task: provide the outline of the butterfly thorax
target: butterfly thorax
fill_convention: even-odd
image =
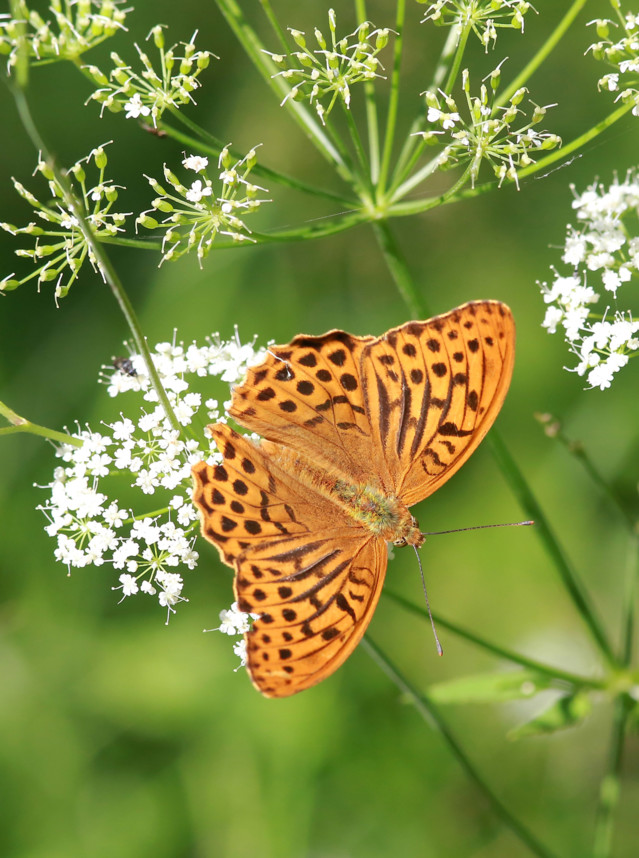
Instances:
[[[355,521],[368,529],[376,536],[390,542],[420,546],[424,540],[417,523],[404,503],[397,496],[385,494],[374,486],[352,484],[344,480],[336,480],[331,493],[333,497]]]

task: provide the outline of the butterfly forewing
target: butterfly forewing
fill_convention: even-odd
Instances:
[[[362,355],[362,377],[375,445],[386,461],[394,490],[408,507],[431,494],[463,464],[484,437],[500,409],[510,382],[514,357],[514,325],[509,308],[498,302],[485,301],[469,303],[451,312],[424,322],[412,322],[392,330],[366,347]]]
[[[360,377],[361,350],[373,337],[354,337],[342,331],[332,331],[320,337],[298,336],[288,346],[273,346],[262,364],[249,370],[246,381],[234,389],[230,414],[241,424],[274,442],[288,445],[312,460],[337,469],[358,482],[365,482],[372,477],[371,462],[375,449],[370,434],[370,423]]]
[[[288,696],[314,685],[332,673],[353,651],[369,623],[381,592],[387,561],[387,550],[384,541],[369,537],[362,529],[349,529],[318,531],[310,538],[293,536],[249,549],[238,558],[235,588],[239,609],[261,615],[246,637],[248,666],[253,683],[266,696],[277,697]]]

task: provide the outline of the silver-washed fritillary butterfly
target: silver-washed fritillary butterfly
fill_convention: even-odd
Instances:
[[[379,598],[387,565],[387,542],[420,546],[424,538],[408,508],[433,493],[459,469],[482,440],[500,410],[510,382],[514,358],[515,328],[510,308],[499,302],[478,300],[426,321],[405,323],[380,337],[357,337],[336,329],[318,337],[298,335],[288,345],[272,347],[263,363],[249,370],[246,381],[233,389],[230,414],[239,424],[264,437],[258,444],[221,423],[208,427],[223,457],[223,464],[198,463],[193,467],[194,501],[201,513],[203,535],[218,548],[222,561],[236,570],[234,588],[240,610],[260,615],[246,636],[248,669],[255,687],[268,697],[284,697],[309,688],[332,674],[352,652],[364,634]]]

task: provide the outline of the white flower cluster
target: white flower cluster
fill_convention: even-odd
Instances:
[[[210,631],[217,631],[230,636],[243,635],[251,630],[251,621],[259,618],[258,614],[240,612],[237,602],[233,602],[229,609],[221,611],[219,615],[221,623],[219,627]],[[233,647],[233,651],[240,659],[240,664],[236,670],[246,665],[246,641],[243,639],[234,643]]]
[[[299,50],[287,55],[265,51],[276,65],[285,69],[274,76],[279,76],[292,83],[292,88],[283,100],[282,105],[290,99],[299,100],[306,97],[314,107],[323,125],[339,97],[346,108],[350,108],[351,88],[354,84],[380,77],[379,70],[382,66],[376,56],[389,42],[389,29],[371,29],[370,22],[364,22],[352,33],[339,39],[336,35],[336,14],[332,8],[328,13],[330,37],[328,41],[319,29],[315,27],[314,36],[317,48],[309,48],[305,33],[290,27],[289,31]]]
[[[37,62],[50,62],[62,60],[75,60],[85,52],[125,28],[124,22],[130,9],[119,8],[122,0],[76,0],[72,2],[52,1],[43,15],[35,9],[29,9],[26,0],[17,0],[12,9],[13,15],[1,15],[0,28],[0,54],[8,55],[8,72],[17,64],[19,56],[26,54]]]
[[[462,72],[462,82],[468,119],[464,119],[455,99],[441,90],[424,92],[427,109],[427,121],[432,127],[429,131],[416,132],[427,145],[435,145],[450,135],[450,140],[437,158],[437,166],[441,169],[449,169],[459,164],[469,164],[471,182],[474,186],[482,163],[488,160],[501,184],[506,178],[518,183],[518,168],[533,164],[537,156],[560,145],[562,140],[555,134],[534,129],[545,117],[547,109],[533,104],[532,116],[528,122],[520,106],[528,90],[523,86],[510,97],[508,106],[494,106],[495,95],[499,87],[501,71],[498,66],[488,77],[489,84],[481,83],[479,96],[471,96],[470,72],[466,69]]]
[[[198,78],[202,71],[207,68],[213,55],[207,51],[196,51],[194,43],[196,32],[188,43],[180,42],[167,49],[162,26],[157,24],[149,34],[160,54],[160,73],[156,72],[148,55],[136,45],[136,49],[143,68],[139,73],[121,59],[117,53],[112,52],[110,56],[115,65],[107,77],[97,66],[89,65],[84,68],[98,86],[89,98],[102,104],[101,113],[106,109],[112,112],[126,111],[126,118],[150,118],[155,127],[166,109],[178,109],[183,105],[194,102],[192,92],[200,86]]]
[[[562,260],[573,269],[571,274],[565,275],[555,271],[555,280],[550,284],[540,284],[547,307],[543,326],[552,334],[560,325],[564,328],[566,341],[580,363],[573,369],[581,376],[586,375],[589,387],[610,388],[614,374],[627,364],[630,357],[639,352],[639,321],[634,321],[631,309],[612,308],[610,301],[618,302],[621,290],[626,294],[627,286],[639,271],[639,231],[637,221],[639,213],[639,175],[631,170],[621,182],[616,178],[608,189],[596,182],[582,194],[575,194],[573,208],[580,223],[579,229],[569,225]],[[598,311],[593,311],[594,305],[601,301]]]
[[[198,530],[198,514],[191,502],[191,465],[203,459],[218,461],[218,455],[205,440],[204,425],[209,420],[225,420],[216,400],[202,401],[202,394],[189,389],[188,376],[199,378],[214,376],[234,384],[244,376],[248,367],[262,359],[264,353],[257,351],[253,343],[243,344],[236,338],[223,343],[216,334],[203,346],[159,343],[151,356],[176,417],[185,431],[178,434],[167,417],[148,376],[142,356],[136,354],[113,361],[118,368],[102,375],[111,397],[136,391],[149,406],[137,405],[136,416],[123,416],[99,432],[79,428],[56,452],[64,464],[55,469],[49,500],[40,507],[48,517],[47,533],[58,541],[54,556],[70,569],[107,564],[120,571],[118,587],[123,598],[140,592],[157,597],[169,616],[182,597],[183,581],[177,567],[195,568],[199,557],[193,547]],[[122,485],[122,473],[136,492],[143,510],[145,496],[159,496],[151,512],[135,512],[113,497]]]
[[[224,235],[236,242],[253,240],[243,218],[255,211],[267,200],[257,197],[265,189],[248,181],[248,176],[258,160],[254,147],[242,159],[235,161],[226,146],[219,155],[218,164],[220,186],[215,194],[212,180],[207,176],[208,158],[195,155],[186,156],[181,163],[187,169],[195,172],[201,176],[188,187],[180,182],[176,175],[164,165],[164,177],[174,192],[170,192],[152,177],[145,176],[157,196],[152,202],[152,212],[167,214],[161,222],[147,211],[140,214],[135,223],[150,229],[161,229],[165,231],[162,243],[163,256],[161,262],[175,260],[195,248],[200,262],[207,256],[217,235]]]
[[[487,51],[491,41],[494,47],[497,37],[497,28],[509,28],[524,31],[524,17],[533,6],[524,0],[437,0],[427,8],[422,23],[431,20],[437,25],[458,26],[460,31],[469,24],[472,30]]]
[[[616,2],[617,21],[606,19],[596,19],[588,23],[595,25],[600,41],[591,45],[589,49],[595,58],[605,62],[615,70],[602,77],[598,82],[599,89],[619,93],[615,100],[633,104],[632,113],[639,117],[639,13],[621,12],[621,2]],[[612,35],[618,37],[613,40]]]

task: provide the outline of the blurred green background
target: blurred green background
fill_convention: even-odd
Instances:
[[[116,575],[107,566],[73,572],[55,563],[39,505],[55,464],[51,446],[32,436],[11,436],[0,443],[0,514],[2,593],[0,612],[0,855],[24,858],[139,858],[244,858],[375,858],[392,854],[448,858],[516,858],[530,854],[500,823],[446,748],[360,648],[331,680],[291,700],[263,700],[239,671],[227,638],[203,634],[231,599],[231,571],[219,563],[214,547],[200,543],[201,566],[186,579],[187,598],[166,628],[163,612],[140,598],[117,606]],[[497,424],[579,570],[614,641],[618,641],[627,538],[616,515],[569,455],[545,436],[532,414],[547,410],[561,416],[570,435],[583,440],[602,472],[634,504],[639,465],[639,432],[636,366],[622,371],[609,392],[583,391],[582,379],[561,369],[571,361],[559,336],[549,337],[540,325],[545,310],[535,280],[548,278],[572,216],[570,183],[582,190],[597,177],[606,183],[638,162],[638,119],[627,118],[562,168],[507,189],[390,224],[434,314],[471,299],[494,298],[510,303],[519,327],[515,380]],[[172,338],[174,326],[187,343],[213,331],[286,343],[293,335],[342,327],[357,334],[378,334],[408,319],[369,227],[314,242],[213,251],[201,271],[191,257],[158,269],[155,253],[114,249],[112,257],[152,343]],[[457,534],[429,539],[422,552],[431,601],[439,613],[495,641],[570,670],[597,671],[597,656],[532,527]],[[109,292],[98,278],[87,273],[57,309],[50,289],[21,288],[0,302],[0,398],[18,412],[51,428],[88,421],[95,426],[112,410],[96,380],[100,365],[121,352],[128,333]],[[511,809],[561,856],[589,855],[599,783],[606,764],[612,710],[602,704],[583,726],[544,738],[508,743],[505,734],[543,704],[539,699],[523,704],[447,707],[444,714],[470,756]],[[104,68],[111,49],[130,59],[155,22],[169,24],[168,43],[199,33],[196,44],[217,54],[188,115],[242,152],[261,142],[260,162],[318,184],[341,188],[314,150],[281,109],[243,54],[212,2],[140,0],[126,22],[130,30],[89,57]],[[152,197],[142,172],[159,177],[163,163],[180,164],[182,147],[143,132],[137,123],[84,106],[89,85],[69,66],[33,70],[30,102],[44,135],[63,163],[71,163],[109,139],[109,175],[126,188],[122,209],[138,213]],[[596,80],[605,70],[583,53],[596,34],[584,22],[607,12],[607,2],[590,2],[573,30],[532,83],[531,97],[539,104],[559,103],[543,125],[568,141],[610,112],[611,97],[597,95]],[[382,598],[370,634],[418,687],[480,671],[509,668],[444,631],[445,658],[438,660],[428,626]],[[516,520],[523,514],[484,446],[450,483],[415,510],[423,528],[433,530]],[[25,224],[32,214],[11,188],[10,175],[35,188],[31,175],[36,160],[6,88],[0,88],[0,192],[2,220]],[[426,7],[408,2],[406,75],[401,104],[401,140],[432,70],[446,32],[418,23]],[[570,4],[539,0],[526,21],[526,36],[506,32],[493,55],[471,46],[468,59],[484,74],[506,55],[504,80],[521,68]],[[330,204],[271,187],[272,202],[250,224],[261,231],[290,227],[336,213]],[[637,739],[629,737],[614,855],[636,856],[636,811],[639,794]],[[414,556],[398,551],[386,579],[394,590],[418,603],[423,598]],[[273,1],[285,26],[326,28],[327,4]],[[393,26],[393,4],[369,3],[369,15],[377,26]],[[0,234],[1,277],[15,269],[13,240]],[[242,7],[275,49],[257,1]],[[336,4],[339,30],[351,27],[352,4]]]

